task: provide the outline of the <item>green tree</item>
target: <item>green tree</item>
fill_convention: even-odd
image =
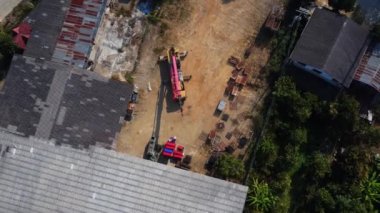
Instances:
[[[365,122],[361,122],[359,126],[358,124],[358,129],[355,133],[354,141],[353,143],[360,144],[364,144],[370,146],[377,147],[380,143],[380,130],[377,128]]]
[[[316,101],[314,96],[308,93],[305,98],[301,96],[301,92],[297,91],[295,83],[292,78],[288,76],[283,77],[279,78],[275,85],[275,88],[273,94],[276,99],[276,105],[275,107],[277,114],[282,121],[285,121],[290,124],[300,124],[305,122],[311,117],[312,111],[314,107],[313,105]]]
[[[8,34],[2,31],[0,31],[0,52],[5,58],[10,57],[12,57],[16,49],[16,47],[13,42],[12,39],[12,37]]]
[[[299,169],[304,161],[304,157],[302,152],[300,152],[299,147],[300,146],[294,146],[290,144],[287,144],[282,151],[281,150],[282,154],[276,162],[276,166],[275,170],[278,171],[286,171],[290,173],[291,175]]]
[[[216,174],[226,179],[239,179],[243,176],[244,172],[244,166],[242,161],[238,159],[231,155],[223,154],[218,159],[216,165]]]
[[[305,144],[307,141],[307,129],[303,127],[299,128],[293,129],[289,131],[289,139],[292,144],[297,145]]]
[[[16,47],[13,43],[12,39],[10,35],[2,31],[0,31],[0,80],[3,79],[6,74],[6,71],[9,66],[13,55],[16,49]]]
[[[329,0],[329,4],[335,9],[338,10],[351,11],[355,8],[356,0]]]
[[[277,173],[274,179],[271,184],[271,186],[274,192],[276,192],[276,194],[281,194],[285,192],[285,191],[289,189],[292,183],[292,182],[291,178],[287,172],[279,172],[281,173]]]
[[[350,197],[352,196],[346,195],[337,195],[336,200],[335,212],[344,213],[366,213],[368,212],[365,207],[365,206],[362,202],[357,199]]]
[[[334,177],[339,181],[343,181],[342,184],[353,184],[363,179],[367,174],[369,170],[369,166],[371,161],[371,158],[368,152],[361,147],[357,146],[350,146],[341,151],[341,153],[337,154],[336,159],[334,171]]]
[[[325,133],[328,141],[335,146],[335,145],[342,146],[354,145],[354,139],[356,135],[359,128],[360,121],[359,112],[359,103],[352,97],[347,95],[343,95],[335,102],[327,104],[327,107],[321,116],[325,118],[324,122],[327,127]]]
[[[313,178],[315,180],[319,180],[323,178],[327,175],[331,173],[331,162],[330,157],[321,153],[317,152],[313,154],[312,155],[310,161],[307,166],[308,173],[310,174],[311,178]]]
[[[358,5],[359,6],[356,6],[353,12],[351,17],[353,21],[354,20],[357,23],[361,25],[361,23],[362,25],[365,19],[363,12],[361,9],[362,8]]]
[[[351,132],[355,130],[356,130],[357,126],[359,123],[359,109],[360,107],[358,102],[352,97],[347,95],[343,95],[342,97],[338,99],[337,108],[336,106],[337,113],[335,117],[335,121],[339,130],[343,130],[342,133],[347,132]]]
[[[254,178],[249,186],[249,191],[247,199],[248,205],[254,209],[256,211],[264,212],[268,212],[274,205],[276,202],[278,198],[272,194],[272,193],[267,183],[263,182],[259,182],[259,180],[258,179]]]
[[[379,22],[375,24],[372,30],[372,33],[376,39],[377,38],[379,41],[380,39],[380,22]],[[380,115],[380,112],[379,113]]]
[[[313,208],[313,212],[319,212],[332,211],[334,210],[335,202],[334,198],[333,197],[329,191],[325,188],[320,188],[315,191],[314,191],[308,196],[310,199],[308,203],[309,210]]]
[[[372,174],[367,177],[364,178],[360,183],[360,188],[362,195],[362,200],[367,203],[371,205],[371,206],[376,203],[380,203],[380,179],[379,175],[375,172],[372,173]]]
[[[272,135],[268,134],[263,137],[260,144],[256,155],[256,165],[257,169],[258,169],[266,175],[270,175],[275,162],[277,158],[278,149],[278,145],[274,142],[274,139]]]

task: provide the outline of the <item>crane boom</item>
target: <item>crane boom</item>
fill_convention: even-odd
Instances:
[[[170,66],[170,74],[172,90],[172,97],[174,101],[182,102],[186,97],[184,82],[182,71],[180,67],[180,60],[178,59],[176,51],[172,47],[168,52],[168,59]]]

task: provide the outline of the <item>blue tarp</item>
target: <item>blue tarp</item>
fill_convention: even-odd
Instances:
[[[138,9],[142,12],[147,15],[148,14],[152,12],[154,8],[154,0],[140,0],[137,6]]]

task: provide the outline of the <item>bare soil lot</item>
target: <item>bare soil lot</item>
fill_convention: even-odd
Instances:
[[[213,115],[219,100],[223,98],[227,100],[223,95],[228,80],[233,68],[227,64],[227,60],[231,55],[242,56],[248,43],[258,32],[270,9],[271,1],[253,0],[237,0],[233,1],[211,0],[186,0],[189,16],[186,20],[182,19],[168,21],[169,29],[164,36],[164,44],[157,37],[154,31],[148,32],[152,34],[142,44],[140,60],[136,69],[135,82],[140,87],[140,97],[134,120],[125,124],[120,134],[116,149],[118,151],[141,157],[153,130],[159,90],[162,94],[160,68],[157,64],[153,48],[163,46],[167,47],[174,46],[181,50],[186,50],[190,52],[181,65],[185,75],[192,75],[191,81],[186,84],[187,99],[184,104],[182,116],[179,110],[173,110],[173,104],[169,95],[165,95],[161,106],[157,113],[160,118],[158,143],[162,144],[171,136],[177,136],[178,143],[185,146],[185,153],[193,155],[192,170],[197,172],[204,173],[204,165],[211,151],[205,145],[205,136],[210,130],[215,129],[216,124],[221,118]],[[248,135],[251,123],[249,111],[260,96],[259,92],[251,88],[245,87],[240,94],[235,105],[227,104],[226,113],[230,115],[224,131],[219,134],[225,142],[236,140],[233,136],[229,141],[225,136],[228,132],[240,132]],[[246,64],[251,65],[254,75],[265,65],[268,57],[268,50],[255,48]],[[149,81],[153,91],[147,91]]]

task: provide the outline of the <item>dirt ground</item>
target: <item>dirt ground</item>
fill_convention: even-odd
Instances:
[[[0,11],[0,22],[10,13],[12,12],[13,8],[17,6],[22,0],[2,0],[0,4],[1,4]]]
[[[318,6],[328,6],[329,4],[328,5],[328,0],[317,0],[315,1]]]
[[[227,64],[227,60],[231,55],[242,56],[245,48],[258,32],[270,9],[271,1],[253,0],[238,0],[234,1],[218,0],[185,0],[189,5],[189,17],[184,21],[180,19],[182,23],[177,23],[180,21],[169,22],[170,29],[165,34],[165,45],[172,45],[181,50],[186,50],[190,52],[181,65],[185,75],[192,75],[192,80],[185,84],[187,95],[182,116],[179,110],[171,111],[170,94],[163,102],[163,106],[160,112],[159,138],[158,142],[162,144],[171,136],[177,136],[177,143],[185,146],[185,153],[193,155],[192,170],[196,172],[205,173],[204,165],[210,153],[205,143],[205,138],[208,132],[213,129],[220,118],[213,115],[216,107],[220,99],[228,99],[223,96],[227,81],[233,68]],[[135,116],[133,120],[125,124],[118,138],[115,150],[137,156],[142,157],[147,143],[153,131],[156,108],[161,82],[160,69],[156,62],[156,55],[152,52],[153,47],[160,47],[161,41],[156,37],[157,32],[151,31],[147,39],[143,42],[140,55],[140,59],[136,69],[135,80],[140,92],[140,97]],[[224,137],[226,133],[231,132],[243,134],[249,136],[251,127],[250,112],[255,102],[259,100],[261,94],[253,89],[246,87],[240,94],[236,105],[229,103],[226,110],[230,117],[225,130],[219,134],[225,142],[236,140],[234,136],[229,140]],[[247,63],[252,65],[254,76],[265,64],[268,57],[268,50],[255,48]],[[148,92],[148,81],[153,89]]]

